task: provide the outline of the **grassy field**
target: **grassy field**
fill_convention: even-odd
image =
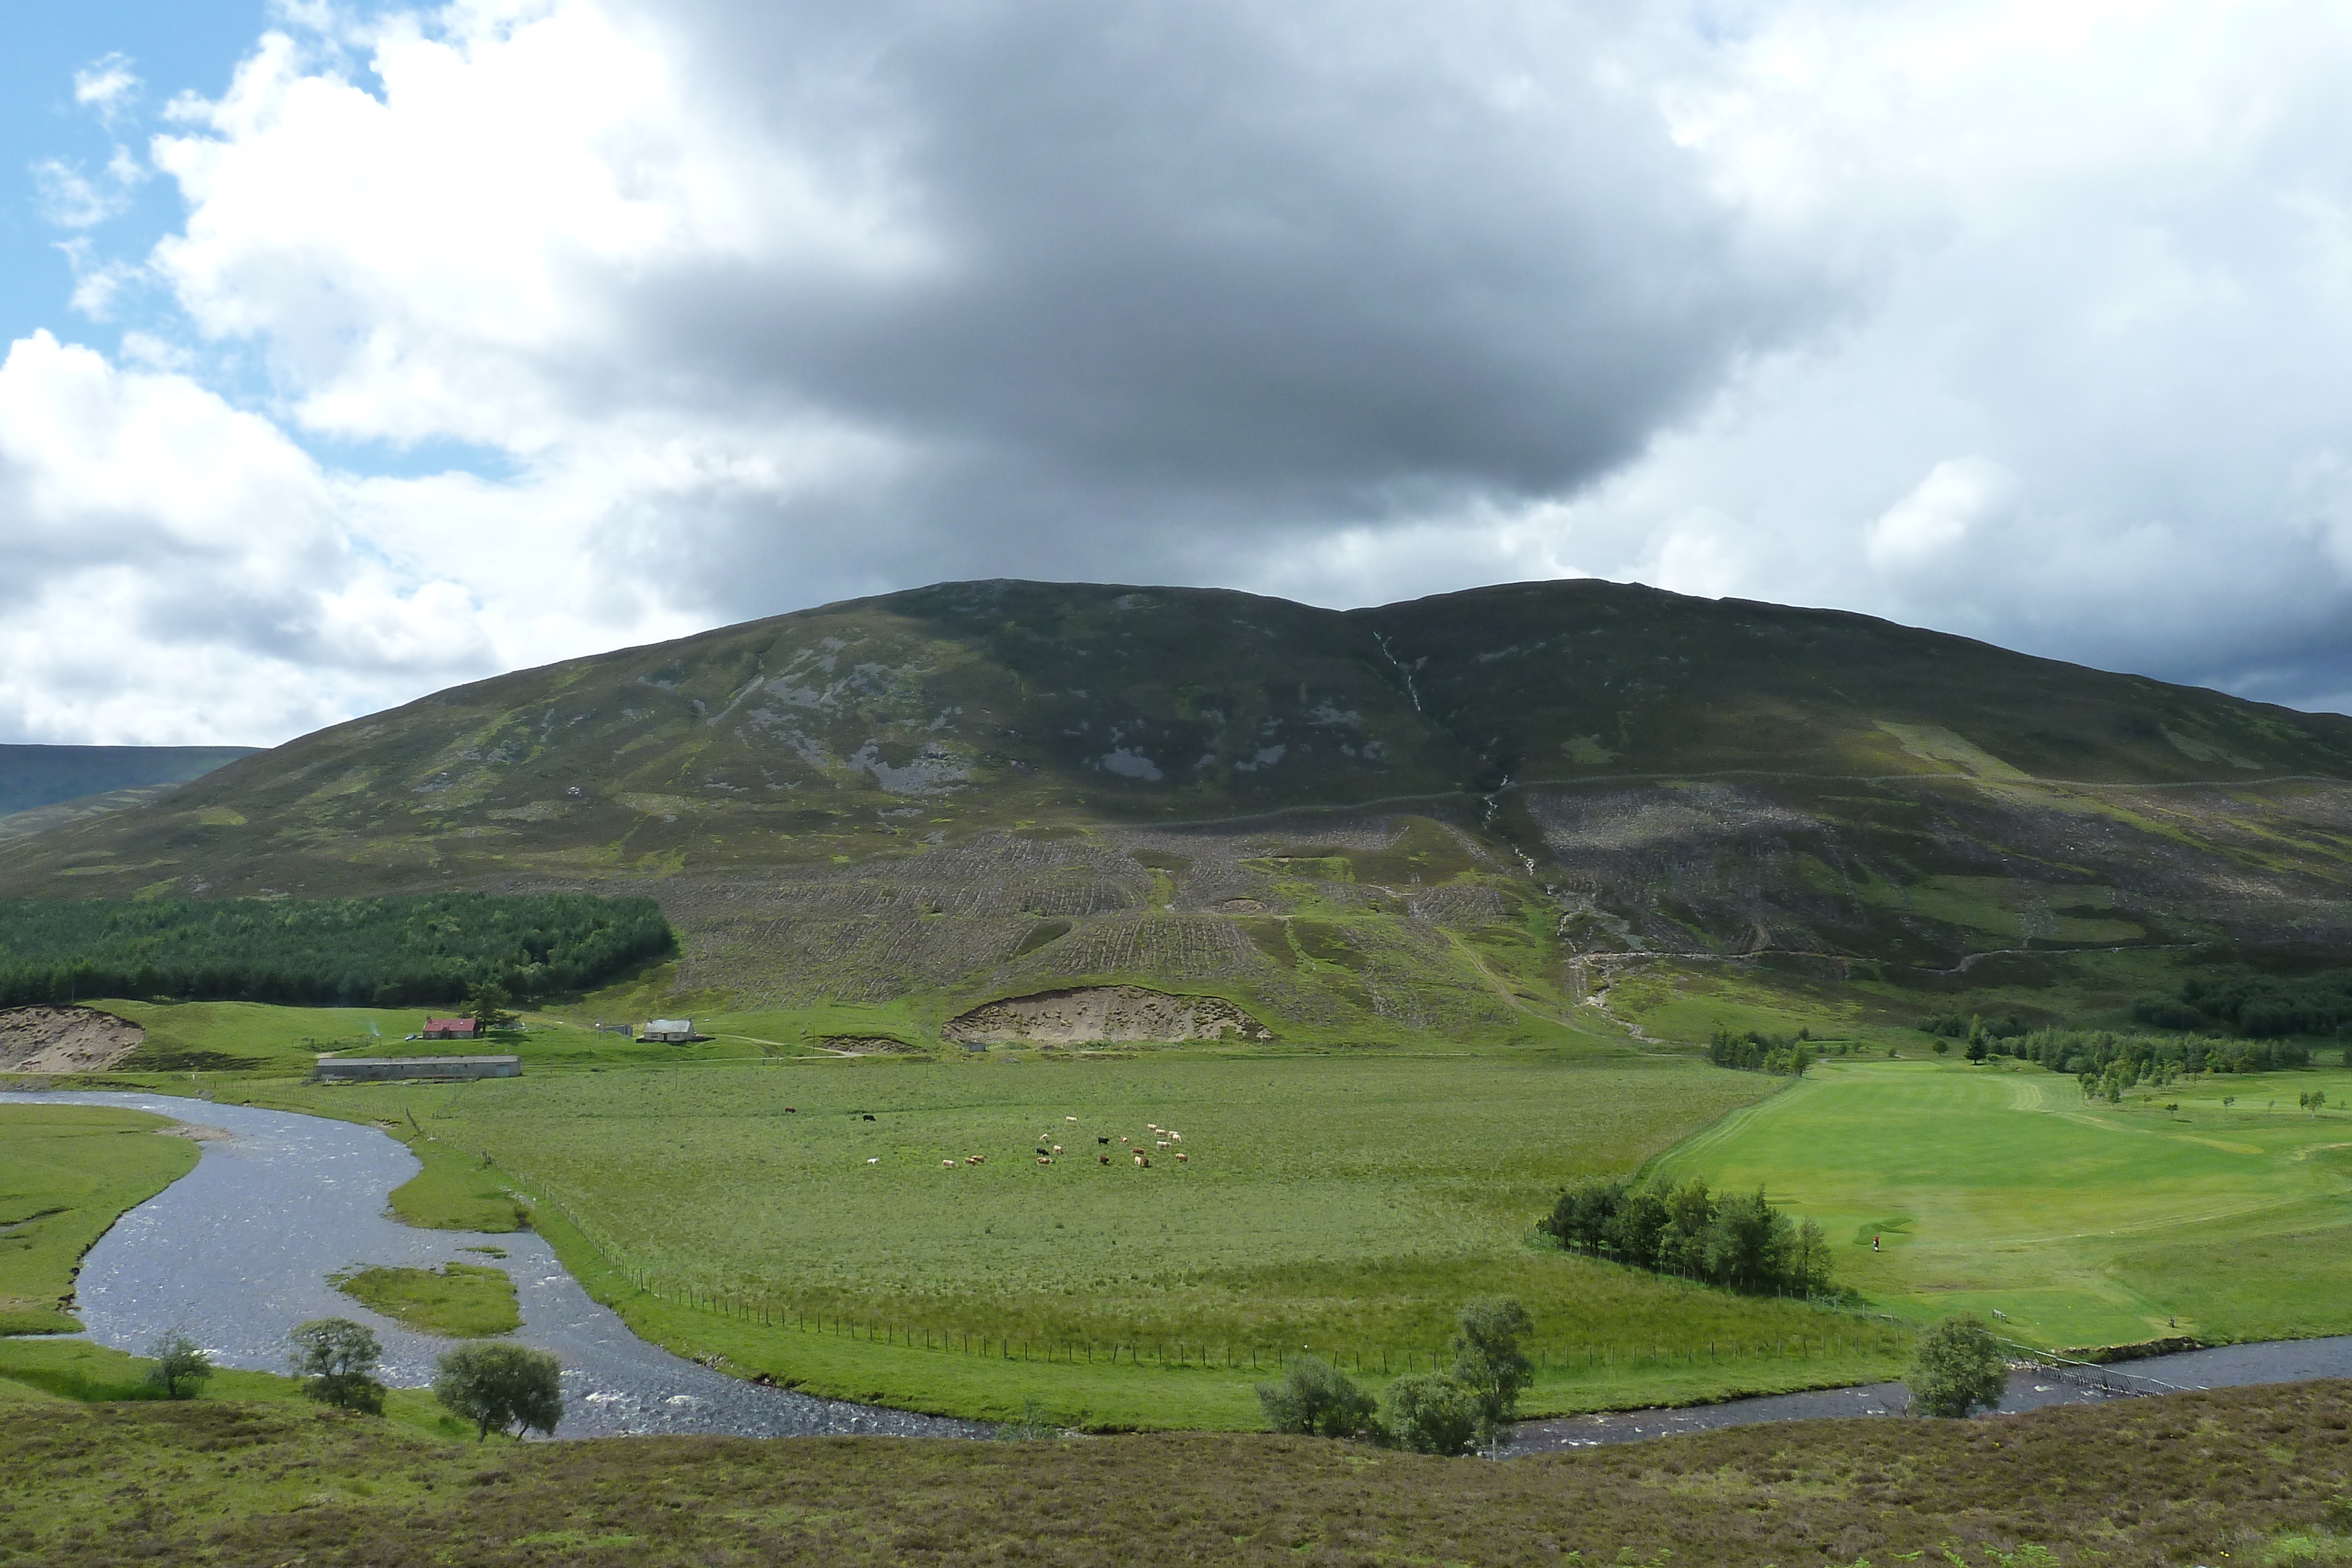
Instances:
[[[2298,1111],[2297,1095],[2322,1089],[2334,1103],[2352,1097],[2352,1075],[2338,1070],[2199,1078],[2133,1092],[2121,1105],[2087,1104],[2074,1080],[2035,1067],[1832,1059],[1789,1092],[1735,1113],[1658,1162],[1658,1174],[1742,1187],[1757,1184],[1831,1230],[1842,1277],[1900,1314],[1921,1319],[1960,1309],[2005,1314],[2011,1333],[2047,1345],[2099,1347],[2186,1333],[2211,1342],[2352,1332],[2352,1115]]]
[[[1528,1408],[1562,1410],[1696,1399],[1885,1375],[1900,1363],[1904,1340],[1800,1304],[1739,1299],[1558,1252],[1531,1230],[1563,1182],[1594,1171],[1628,1168],[1783,1082],[1670,1059],[1559,1051],[1277,1055],[1186,1051],[995,1054],[968,1061],[881,1058],[672,1071],[547,1074],[461,1085],[273,1086],[268,1099],[406,1128],[429,1166],[519,1188],[576,1273],[651,1339],[816,1391],[982,1416],[1014,1415],[1033,1396],[1063,1420],[1099,1427],[1251,1427],[1259,1419],[1251,1383],[1303,1346],[1339,1357],[1376,1383],[1441,1351],[1460,1301],[1480,1292],[1516,1294],[1534,1312],[1543,1368]],[[1151,1124],[1183,1134],[1160,1149]]]
[[[627,1438],[548,1445],[437,1441],[362,1417],[222,1401],[94,1406],[29,1398],[6,1405],[12,1482],[0,1522],[0,1560],[88,1568],[162,1561],[392,1568],[442,1563],[699,1564],[751,1562],[936,1566],[1013,1561],[1047,1565],[1456,1563],[1712,1568],[1925,1562],[1969,1568],[2337,1563],[2352,1559],[2343,1493],[2352,1485],[2352,1384],[2321,1383],[2058,1408],[1971,1422],[1866,1419],[1756,1427],[1496,1464],[1424,1458],[1313,1439],[1231,1436],[1148,1437],[1030,1443]]]
[[[507,1333],[522,1325],[511,1278],[502,1270],[489,1265],[452,1263],[436,1269],[371,1268],[333,1279],[337,1288],[368,1308],[425,1333],[456,1337],[483,1337]]]
[[[194,1166],[199,1155],[194,1142],[158,1134],[172,1124],[167,1119],[129,1111],[78,1105],[0,1105],[0,1334],[70,1333],[82,1326],[67,1313],[79,1260],[123,1210],[156,1193]]]

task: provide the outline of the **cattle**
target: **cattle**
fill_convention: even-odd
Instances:
[[[1179,1151],[1175,1155],[1176,1160],[1181,1163],[1188,1162],[1189,1157],[1187,1153],[1183,1151]]]
[[[1034,1149],[1034,1153],[1039,1155],[1047,1155],[1051,1151],[1048,1147],[1041,1145]]]
[[[976,1166],[984,1163],[984,1155],[973,1155],[966,1157],[965,1162],[966,1166]]]
[[[796,1107],[788,1106],[784,1108],[785,1113],[796,1113]]]
[[[1108,1136],[1098,1136],[1097,1140],[1098,1145],[1108,1145],[1111,1140]]]
[[[1168,1140],[1162,1139],[1156,1142],[1155,1147],[1164,1150],[1170,1146]]]
[[[1134,1165],[1139,1167],[1149,1168],[1150,1161],[1148,1157],[1139,1152],[1133,1157]]]
[[[951,1158],[947,1158],[942,1160],[942,1164],[943,1167],[952,1169],[957,1167],[957,1162]]]
[[[1050,1166],[1053,1162],[1051,1157],[1046,1155],[1040,1155],[1037,1160],[1037,1164],[1041,1166]]]
[[[1105,1166],[1108,1166],[1111,1162],[1110,1156],[1107,1154],[1098,1155],[1099,1163]]]
[[[1180,1143],[1182,1141],[1181,1133],[1171,1131],[1168,1135],[1171,1141]]]
[[[868,1157],[866,1162],[870,1165],[879,1164],[879,1160],[878,1156],[875,1157]]]
[[[1057,1144],[1052,1145],[1052,1152],[1056,1155],[1063,1152],[1063,1145]]]
[[[1066,1116],[1066,1121],[1075,1123],[1080,1119],[1074,1115]]]
[[[870,1113],[862,1113],[862,1120],[868,1122],[872,1122],[877,1120],[874,1114]]]

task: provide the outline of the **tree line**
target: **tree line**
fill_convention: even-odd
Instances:
[[[1784,1037],[1768,1035],[1753,1030],[1739,1033],[1719,1026],[1709,1038],[1708,1059],[1715,1066],[1802,1077],[1818,1056],[1811,1044],[1809,1030],[1801,1029],[1794,1035]]]
[[[2096,1081],[2120,1076],[2125,1087],[2142,1082],[2168,1083],[2176,1076],[2195,1073],[2247,1073],[2310,1066],[2309,1047],[2286,1040],[2212,1039],[2193,1035],[2152,1035],[2116,1031],[2046,1029],[2033,1031],[2019,1040],[1990,1041],[1994,1054],[2008,1054],[2072,1076]]]
[[[1748,1294],[1782,1293],[1811,1298],[1835,1294],[1829,1249],[1820,1226],[1809,1218],[1800,1225],[1771,1206],[1762,1191],[1717,1197],[1696,1177],[1679,1185],[1654,1186],[1620,1178],[1594,1178],[1567,1188],[1538,1228],[1568,1249],[1664,1274],[1700,1281]]]
[[[2132,1007],[2135,1020],[2166,1030],[2220,1029],[2253,1039],[2272,1039],[2296,1034],[2328,1034],[2352,1039],[2352,969],[2338,968],[2300,977],[2277,977],[2252,973],[2189,977],[2175,997],[2142,997]]]
[[[108,996],[310,1005],[401,1007],[450,1002],[486,985],[520,998],[585,989],[675,949],[676,938],[658,905],[650,898],[565,894],[519,895],[455,893],[349,900],[95,901],[0,901],[0,1007]]]

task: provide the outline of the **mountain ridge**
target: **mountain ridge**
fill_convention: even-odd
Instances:
[[[1848,612],[1701,600],[1594,580],[1504,586],[1337,612],[1236,591],[1002,580],[877,595],[469,683],[246,758],[153,801],[0,846],[0,896],[318,896],[459,888],[642,891],[662,899],[688,946],[677,993],[800,1004],[920,1001],[929,1019],[1030,987],[1101,980],[1217,991],[1245,1009],[1360,1031],[1509,1027],[1507,998],[1565,1018],[1602,967],[1811,955],[1922,976],[1996,949],[2220,946],[2336,951],[2352,930],[2352,721],[2048,660]]]

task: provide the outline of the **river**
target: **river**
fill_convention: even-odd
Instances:
[[[387,1195],[420,1168],[410,1151],[378,1129],[327,1118],[144,1092],[0,1092],[0,1103],[86,1103],[138,1109],[231,1134],[205,1144],[196,1169],[122,1217],[86,1257],[77,1284],[77,1312],[95,1342],[142,1354],[167,1330],[182,1326],[224,1365],[285,1371],[289,1330],[307,1319],[342,1315],[369,1324],[384,1344],[383,1376],[395,1386],[424,1386],[449,1341],[415,1333],[369,1312],[327,1282],[346,1269],[493,1261],[513,1278],[524,1322],[512,1339],[556,1354],[564,1364],[565,1412],[559,1437],[678,1432],[770,1437],[855,1433],[960,1437],[989,1436],[990,1426],[804,1396],[735,1379],[650,1345],[588,1296],[537,1234],[485,1235],[412,1228],[387,1217]],[[2035,1369],[2012,1372],[2002,1412],[2152,1392],[2352,1376],[2352,1336],[2225,1346],[2149,1358],[2084,1376]],[[1893,1383],[1664,1409],[1624,1411],[1520,1423],[1506,1453],[1515,1457],[1772,1421],[1900,1413],[1907,1396]]]
[[[320,1117],[143,1092],[0,1092],[0,1103],[83,1103],[138,1109],[231,1134],[205,1144],[195,1169],[121,1218],[86,1256],[76,1284],[77,1312],[93,1341],[143,1354],[165,1331],[181,1326],[226,1366],[287,1371],[288,1332],[304,1320],[340,1315],[368,1324],[383,1343],[383,1378],[395,1386],[424,1386],[450,1341],[414,1332],[370,1312],[327,1282],[331,1273],[372,1266],[432,1267],[450,1261],[496,1264],[513,1278],[524,1324],[511,1339],[555,1354],[563,1364],[564,1412],[558,1437],[683,1432],[764,1437],[845,1434],[982,1437],[988,1425],[817,1398],[733,1378],[648,1344],[584,1291],[540,1236],[528,1232],[491,1235],[413,1228],[386,1216],[387,1195],[420,1168],[415,1155],[376,1128]]]

